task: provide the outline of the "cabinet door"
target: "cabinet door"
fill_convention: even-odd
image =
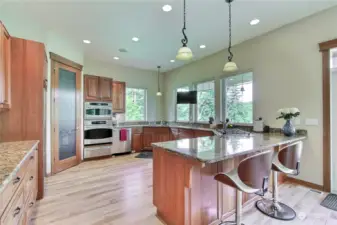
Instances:
[[[125,113],[125,89],[126,87],[125,82],[113,81],[112,90],[113,88],[113,97],[112,95],[113,111],[115,113]]]
[[[137,151],[135,152],[140,152],[143,148],[143,134],[133,134],[132,137],[132,150]]]
[[[84,93],[86,102],[87,101],[100,101],[101,99],[101,97],[99,85],[99,77],[95,76],[85,75],[84,83],[85,87]]]
[[[153,133],[151,132],[147,133],[146,131],[143,135],[143,145],[144,149],[152,149],[152,145],[151,145],[153,141]]]
[[[112,100],[112,79],[108,78],[100,77],[100,83],[99,81],[100,86],[100,90],[101,98],[102,101],[106,101],[111,102]]]
[[[11,84],[11,69],[10,71],[11,65],[11,41],[9,33],[7,31],[1,22],[0,23],[0,76],[0,108],[2,109],[6,109],[10,108],[10,104]]]

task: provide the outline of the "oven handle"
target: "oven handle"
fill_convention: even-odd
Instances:
[[[112,129],[110,130],[114,129],[110,126],[85,126],[84,128],[85,132],[87,130],[102,129]]]

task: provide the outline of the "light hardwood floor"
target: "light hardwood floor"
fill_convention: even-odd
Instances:
[[[152,203],[152,159],[138,159],[133,157],[136,155],[128,155],[109,159],[85,162],[76,167],[72,168],[46,179],[45,192],[45,198],[37,203],[32,224],[41,225],[57,224],[62,225],[103,225],[107,224],[116,225],[164,225],[155,217],[155,209]],[[326,195],[310,191],[308,188],[290,184],[284,184],[280,190],[280,196],[283,201],[294,208],[298,212],[299,218],[290,222],[279,221],[270,219],[256,210],[253,204],[244,209],[243,222],[247,225],[281,225],[286,224],[293,225],[297,224],[310,225],[332,225],[337,224],[337,213],[320,206],[319,204]]]

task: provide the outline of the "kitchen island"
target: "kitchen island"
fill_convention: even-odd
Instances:
[[[242,160],[248,157],[261,152],[271,150],[278,151],[281,146],[287,145],[296,141],[304,140],[306,136],[302,135],[291,137],[286,137],[280,134],[254,134],[231,135],[227,135],[223,137],[216,136],[187,139],[157,143],[153,143],[153,202],[157,209],[157,216],[168,225],[200,225],[217,224],[231,214],[235,208],[235,189],[221,184],[214,180],[214,176],[218,173],[222,172],[226,173],[237,167]],[[243,203],[253,199],[255,195],[243,194]]]

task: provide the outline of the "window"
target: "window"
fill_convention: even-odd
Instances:
[[[146,103],[147,93],[146,89],[132,88],[126,88],[126,121],[145,121],[146,119]]]
[[[176,107],[176,121],[185,122],[191,121],[190,120],[190,104],[177,104]],[[187,85],[186,87],[182,87],[177,89],[177,92],[186,92],[190,90],[190,89]]]
[[[215,117],[215,83],[214,81],[210,81],[208,82],[200,83],[196,85],[197,95],[197,103],[196,110],[197,122],[207,122],[209,121],[209,117]]]
[[[223,84],[223,92],[224,90],[223,97],[223,115],[226,117],[221,119],[225,120],[227,117],[231,123],[249,124],[253,123],[253,72],[246,73],[237,75],[226,78],[222,80]]]

